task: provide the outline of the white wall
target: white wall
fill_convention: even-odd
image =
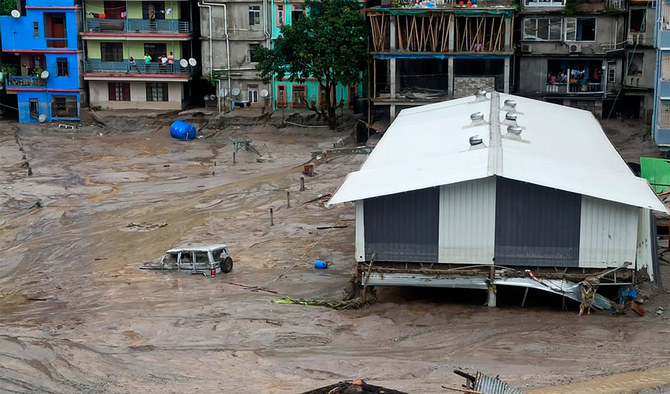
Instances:
[[[639,208],[585,196],[582,196],[580,233],[579,268],[598,268],[615,267],[625,262],[635,263],[637,245],[638,223],[638,214]]]
[[[163,102],[153,101],[146,102],[146,82],[130,82],[130,101],[109,101],[108,83],[111,81],[89,81],[90,101],[90,106],[98,106],[110,109],[143,109],[166,110],[180,110],[183,96],[183,83],[179,82],[168,82],[168,101]]]
[[[464,182],[451,185],[442,186],[440,192],[440,211],[439,226],[438,261],[442,263],[493,264],[495,233],[496,185],[494,176],[489,178]]]

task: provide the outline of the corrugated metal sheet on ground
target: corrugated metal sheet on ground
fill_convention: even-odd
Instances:
[[[440,208],[439,263],[493,264],[495,229],[495,177],[442,186],[440,193]]]
[[[638,215],[639,208],[594,198],[583,196],[580,226],[579,257],[579,267],[590,268],[616,267],[625,262],[635,262],[637,245]]]
[[[473,390],[479,392],[487,394],[524,394],[524,392],[518,389],[510,387],[509,385],[502,381],[496,378],[491,377],[477,372],[476,378]]]
[[[656,158],[640,157],[641,177],[648,180],[653,190],[657,193],[661,193],[670,190],[670,160]]]

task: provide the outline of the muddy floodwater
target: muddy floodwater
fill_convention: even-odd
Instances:
[[[329,149],[349,133],[317,128],[277,128],[269,124],[203,130],[209,137],[186,142],[169,138],[169,119],[134,117],[118,119],[116,124],[68,130],[49,125],[23,126],[4,120],[0,125],[0,392],[78,392],[159,393],[172,392],[295,393],[359,377],[372,384],[414,393],[444,392],[443,386],[459,387],[465,380],[453,373],[453,369],[497,375],[512,386],[528,390],[590,380],[601,376],[668,366],[670,351],[669,295],[661,288],[649,288],[644,318],[630,312],[620,317],[601,312],[579,318],[577,303],[548,296],[531,292],[525,308],[520,308],[522,292],[499,293],[499,308],[488,308],[484,292],[410,288],[378,289],[378,303],[364,309],[339,311],[323,307],[273,304],[280,297],[342,300],[354,270],[354,205],[327,206],[317,197],[335,192],[347,173],[359,169],[365,155],[344,155],[315,163],[315,176],[305,178],[305,191],[300,191],[301,172],[314,151]],[[212,278],[181,273],[138,270],[139,265],[159,258],[169,248],[188,243],[228,245],[235,264],[232,272]],[[248,138],[261,155],[240,150],[236,154],[231,138]],[[316,259],[328,261],[328,270],[314,269]],[[670,285],[667,263],[662,262],[663,281]],[[654,314],[657,306],[665,307],[666,315]]]

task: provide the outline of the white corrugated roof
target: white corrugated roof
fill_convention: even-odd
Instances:
[[[663,212],[667,210],[645,180],[634,175],[609,141],[591,112],[502,93],[487,94],[487,100],[478,101],[472,96],[403,110],[388,129],[359,171],[350,173],[329,203],[334,204],[460,182],[494,175]],[[520,141],[507,138],[507,108],[503,109],[505,100],[516,101],[517,124],[523,128]],[[472,127],[471,113],[482,112],[486,123]],[[483,140],[484,147],[472,150],[468,139],[475,135]]]

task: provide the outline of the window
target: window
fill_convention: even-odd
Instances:
[[[284,20],[284,6],[282,5],[277,5],[276,16],[276,24],[277,26],[281,26],[284,25],[285,21]]]
[[[645,24],[646,10],[644,9],[630,10],[630,32],[645,32],[646,28]]]
[[[67,47],[67,34],[65,22],[65,13],[48,13],[44,12],[45,33],[45,37],[47,41],[47,48],[63,48]]]
[[[641,75],[643,70],[643,53],[630,53],[628,59],[628,68],[627,75],[630,76]]]
[[[616,82],[616,65],[612,63],[608,64],[608,81],[609,83],[613,83]]]
[[[125,83],[109,82],[108,87],[109,101],[130,101],[130,83]]]
[[[524,0],[524,5],[527,6],[537,6],[556,7],[560,7],[565,6],[565,0]]]
[[[35,37],[39,37],[39,27],[38,22],[33,22],[33,36]]]
[[[256,84],[249,84],[247,85],[248,95],[248,100],[250,103],[254,103],[258,102],[258,85]]]
[[[277,85],[277,107],[281,108],[286,107],[286,86],[284,85]]]
[[[528,18],[524,20],[524,40],[551,41],[561,41],[561,34],[562,22],[560,18]]]
[[[306,86],[304,85],[295,85],[297,86],[293,86],[293,107],[296,108],[302,107],[302,108],[306,107]]]
[[[146,83],[146,101],[168,101],[168,84],[166,83],[150,82],[152,83]]]
[[[565,41],[595,41],[596,23],[596,18],[565,18]]]
[[[38,99],[32,98],[30,99],[29,100],[29,106],[30,118],[37,119],[38,119],[39,115],[39,106]]]
[[[260,25],[260,6],[249,6],[249,25],[252,26],[256,25]]]
[[[142,1],[142,19],[150,19],[150,15],[153,13],[156,19],[165,19],[164,2],[148,1]]]
[[[302,6],[294,5],[292,10],[291,15],[292,22],[293,22],[299,19],[304,16],[304,9]]]
[[[159,62],[159,56],[167,54],[166,44],[160,43],[144,43],[144,53],[151,56],[153,62]]]
[[[260,46],[260,44],[249,44],[249,46],[247,56],[247,61],[252,62],[258,62],[258,59],[256,53],[257,50]]]
[[[106,19],[124,19],[126,12],[126,6],[125,2],[121,1],[104,1],[104,11]]]
[[[659,100],[658,127],[662,129],[670,129],[670,102],[665,101],[663,100]]]
[[[661,64],[661,79],[665,81],[670,80],[670,54],[664,54],[662,55]]]
[[[57,118],[74,118],[78,117],[77,101],[76,96],[52,96],[52,117]]]
[[[62,77],[66,77],[69,75],[68,64],[67,58],[57,58],[57,76]]]
[[[100,42],[101,56],[101,61],[123,61],[123,44],[119,42]]]

